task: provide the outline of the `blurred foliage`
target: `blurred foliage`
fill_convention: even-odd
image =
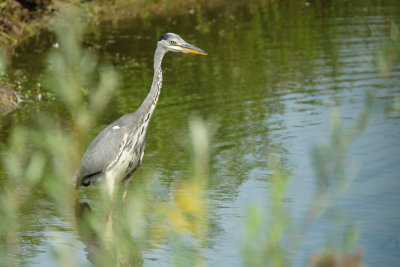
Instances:
[[[290,178],[291,175],[281,168],[279,160],[275,155],[271,154],[269,160],[271,167],[272,173],[270,177],[271,187],[269,191],[270,199],[267,213],[261,208],[255,205],[250,206],[247,210],[248,214],[246,222],[245,237],[242,253],[245,266],[291,266],[288,252],[285,248],[284,237],[292,227],[290,217],[287,208],[284,207],[286,192],[289,186]],[[269,216],[268,224],[264,224],[266,220],[265,216]]]
[[[246,239],[243,245],[243,258],[246,266],[293,266],[296,255],[312,224],[326,212],[332,205],[334,200],[340,197],[356,176],[357,163],[348,161],[346,155],[353,141],[364,129],[372,111],[372,96],[367,96],[363,110],[352,128],[346,130],[342,129],[342,122],[336,110],[332,112],[331,121],[330,138],[328,142],[320,144],[313,148],[312,158],[314,162],[316,189],[302,222],[295,224],[291,216],[285,201],[286,192],[288,188],[291,175],[281,167],[279,159],[271,153],[271,169],[272,173],[269,178],[271,183],[269,194],[269,208],[267,214],[257,205],[253,205],[248,208],[248,215],[246,223]],[[310,260],[310,266],[362,266],[362,254],[356,248],[358,237],[358,229],[350,229],[340,248],[326,247],[326,251],[314,255]],[[262,223],[267,221],[267,227]]]
[[[55,204],[58,215],[62,217],[73,213],[73,205],[75,197],[75,192],[71,183],[72,172],[77,168],[82,150],[84,138],[95,117],[100,114],[100,107],[106,103],[115,87],[117,79],[114,71],[108,67],[97,68],[97,62],[94,56],[82,49],[79,44],[84,30],[84,24],[78,13],[70,10],[63,13],[59,21],[54,24],[54,29],[59,35],[61,46],[50,53],[49,62],[48,87],[53,89],[55,93],[64,104],[71,117],[70,124],[64,124],[48,113],[42,112],[37,118],[36,127],[28,128],[21,126],[16,126],[10,135],[10,141],[8,146],[2,150],[2,156],[7,179],[2,195],[2,217],[15,219],[20,210],[32,205],[32,192],[40,191]],[[17,246],[19,238],[16,232],[23,229],[30,222],[16,219],[13,223],[5,225],[0,234],[4,238],[8,249]],[[22,257],[15,255],[23,252],[14,249],[7,250],[2,251],[7,262],[13,263]],[[86,100],[82,91],[82,86],[90,87],[89,101]]]
[[[193,146],[193,176],[177,186],[174,192],[174,199],[170,201],[154,201],[145,185],[137,187],[145,190],[129,197],[124,209],[114,195],[118,190],[110,195],[107,186],[103,184],[93,189],[95,193],[74,190],[72,177],[79,164],[79,159],[91,126],[111,97],[117,82],[117,75],[109,64],[98,64],[96,56],[80,47],[85,26],[84,20],[78,10],[65,9],[52,27],[57,35],[59,47],[53,49],[48,56],[48,74],[47,85],[63,104],[70,117],[69,122],[61,121],[45,111],[38,114],[36,127],[32,128],[17,126],[11,132],[8,144],[2,150],[2,158],[7,178],[1,190],[0,212],[3,223],[0,230],[1,261],[8,266],[20,265],[25,257],[20,249],[21,233],[33,222],[28,220],[19,220],[18,213],[32,205],[33,197],[38,191],[47,199],[54,203],[56,215],[70,224],[81,236],[84,243],[88,244],[89,258],[97,266],[124,265],[138,265],[142,262],[137,243],[152,241],[157,242],[167,238],[178,250],[174,255],[176,263],[183,262],[190,265],[202,265],[202,259],[196,249],[204,246],[204,233],[206,233],[207,213],[204,201],[204,189],[207,183],[208,171],[208,135],[203,121],[194,118],[189,126],[192,136]],[[54,241],[53,252],[54,259],[61,265],[70,266],[77,265],[72,261],[73,251],[65,247],[62,239]],[[182,247],[187,247],[187,253],[181,253]]]
[[[206,246],[206,237],[210,230],[206,191],[209,181],[209,155],[207,127],[201,120],[192,120],[189,125],[191,136],[193,157],[185,160],[183,165],[190,165],[191,175],[174,184],[169,201],[157,198],[150,175],[144,179],[135,180],[135,188],[128,196],[126,206],[122,208],[117,196],[111,195],[102,187],[76,192],[72,189],[71,178],[86,144],[96,131],[91,128],[102,118],[102,109],[109,101],[117,82],[117,73],[108,63],[99,64],[96,56],[82,47],[85,17],[75,10],[62,12],[60,21],[52,25],[57,37],[57,47],[53,47],[48,59],[49,72],[46,85],[62,104],[68,120],[46,111],[39,114],[34,127],[17,126],[12,131],[1,153],[7,178],[2,185],[0,196],[0,214],[5,223],[0,226],[0,256],[9,265],[19,265],[25,256],[19,247],[24,240],[18,235],[34,221],[34,216],[21,220],[18,214],[34,205],[44,208],[33,197],[33,192],[55,204],[55,216],[69,223],[87,247],[89,260],[98,265],[136,265],[142,262],[140,248],[149,242],[156,248],[167,242],[175,265],[204,265],[205,260],[200,249]],[[278,68],[283,69],[286,80],[300,83],[306,79],[312,84],[313,67],[309,62],[318,59],[313,34],[323,41],[322,53],[335,55],[336,51],[331,44],[340,33],[319,31],[310,31],[307,25],[314,22],[313,17],[327,16],[327,12],[346,13],[339,5],[327,8],[324,1],[314,1],[321,8],[307,9],[303,2],[289,0],[283,9],[274,1],[261,1],[261,3],[251,3],[234,17],[229,11],[218,9],[226,28],[217,32],[210,26],[214,22],[201,11],[202,7],[197,3],[194,12],[197,18],[187,20],[191,32],[195,24],[198,32],[215,37],[215,44],[223,47],[222,53],[213,53],[214,60],[221,63],[210,66],[204,61],[199,64],[200,69],[215,74],[213,81],[203,80],[199,75],[175,77],[178,83],[184,83],[183,79],[192,79],[201,84],[205,91],[213,91],[211,100],[237,104],[240,97],[249,97],[242,93],[228,94],[223,90],[213,90],[219,87],[234,91],[242,84],[253,84],[252,92],[261,99],[268,95],[278,100],[258,107],[249,103],[248,113],[243,114],[220,110],[222,129],[229,129],[231,120],[243,120],[241,132],[245,129],[254,132],[260,129],[248,129],[250,124],[246,122],[257,116],[269,116],[271,109],[279,114],[284,112],[285,107],[279,100],[286,94],[285,90],[304,90],[293,86],[285,86],[275,81]],[[304,220],[299,226],[294,224],[285,199],[292,174],[285,170],[285,162],[277,156],[268,155],[267,159],[271,173],[268,177],[270,181],[270,198],[267,212],[255,205],[248,208],[245,226],[245,241],[242,248],[243,264],[251,266],[264,266],[267,261],[272,266],[289,266],[311,225],[346,188],[354,177],[353,169],[348,170],[345,161],[346,154],[355,137],[362,131],[369,116],[371,104],[367,97],[365,110],[351,130],[344,130],[337,112],[333,112],[331,120],[331,136],[329,141],[315,148],[312,155],[316,174],[316,187],[313,198]],[[237,152],[226,156],[231,165],[239,165],[239,170],[227,166],[225,171],[239,171],[238,175],[227,183],[221,183],[228,192],[242,183],[247,176]],[[355,258],[362,254],[352,253],[358,238],[357,231],[351,231],[341,251],[326,251],[326,258],[348,258],[346,253]],[[73,266],[73,250],[64,247],[62,238],[53,243],[53,255],[60,265]],[[137,80],[133,82],[136,88],[145,88],[153,73],[144,71],[134,76]],[[383,75],[390,70],[392,53],[377,55]],[[152,128],[167,132],[177,117],[172,116],[163,123],[154,118]],[[131,104],[123,92],[117,92],[120,114]],[[182,1],[160,1],[172,11],[178,4],[183,12],[189,12]],[[243,58],[236,54],[237,46],[250,46],[253,53]],[[191,65],[191,59],[179,60],[171,59],[171,65],[177,69],[184,62]],[[285,45],[272,55],[264,39],[276,46]],[[398,28],[393,22],[392,27],[393,43],[396,47]],[[159,7],[154,2],[136,1],[137,5],[149,3],[156,13]],[[334,79],[337,62],[333,62],[328,78]],[[251,25],[250,29],[243,29],[238,21],[249,21]],[[171,150],[161,160],[168,161],[177,150]],[[134,51],[140,51],[142,47],[130,43]],[[294,56],[305,65],[301,66],[292,61]],[[283,147],[271,144],[281,155]],[[138,60],[127,64],[152,64]],[[131,1],[113,1],[122,6]],[[232,138],[225,146],[231,146],[237,139]],[[155,36],[165,29],[157,27]],[[143,20],[149,19],[149,13],[144,13]],[[265,17],[269,17],[269,24],[265,25]],[[266,147],[247,147],[254,150]],[[94,8],[89,12],[103,12]],[[315,263],[322,257],[315,255]],[[265,72],[252,72],[260,68]],[[299,27],[290,27],[291,22]],[[265,58],[274,58],[269,63]],[[108,7],[110,1],[103,1]],[[294,20],[286,20],[288,15]],[[221,77],[231,77],[225,81]],[[139,96],[134,101],[143,99]]]

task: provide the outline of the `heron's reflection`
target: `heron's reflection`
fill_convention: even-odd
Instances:
[[[135,243],[128,235],[118,234],[116,231],[122,228],[118,223],[118,219],[112,214],[111,210],[106,214],[100,212],[96,212],[90,205],[88,201],[77,201],[75,203],[75,218],[80,240],[84,243],[85,247],[86,256],[89,261],[95,265],[108,265],[110,264],[124,266],[142,266],[143,261],[140,252]]]

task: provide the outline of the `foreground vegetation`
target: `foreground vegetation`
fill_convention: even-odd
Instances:
[[[187,122],[190,134],[188,145],[192,152],[192,174],[171,191],[173,198],[169,200],[157,199],[148,179],[140,180],[135,184],[136,189],[129,194],[125,208],[120,205],[119,192],[110,197],[102,186],[85,192],[75,192],[71,179],[78,165],[84,144],[93,124],[103,111],[118,82],[118,75],[114,68],[106,64],[98,64],[95,55],[82,48],[81,44],[85,30],[83,21],[72,10],[62,11],[62,19],[53,26],[61,49],[54,49],[48,56],[49,73],[47,73],[47,85],[63,104],[71,119],[65,126],[45,112],[40,113],[35,128],[16,126],[12,131],[7,144],[2,149],[2,159],[6,174],[0,190],[0,214],[3,222],[0,227],[0,256],[5,265],[12,266],[24,263],[24,253],[20,233],[29,227],[30,222],[19,216],[21,210],[29,209],[32,204],[34,192],[54,203],[57,217],[71,226],[90,249],[88,259],[99,266],[122,265],[142,265],[141,248],[146,244],[151,244],[155,247],[168,242],[173,264],[179,266],[204,265],[205,260],[201,248],[207,247],[208,221],[207,185],[209,174],[210,145],[212,141],[205,121],[195,118]],[[244,266],[291,266],[295,255],[312,224],[350,184],[354,176],[344,165],[346,153],[355,137],[364,129],[371,111],[371,98],[367,97],[364,109],[359,118],[350,129],[344,129],[336,111],[331,114],[331,136],[328,142],[314,148],[312,156],[316,174],[316,186],[311,203],[300,225],[294,223],[285,201],[285,196],[290,184],[291,174],[282,168],[279,155],[270,153],[268,160],[271,164],[269,203],[268,212],[256,205],[249,206],[241,253]],[[327,251],[314,257],[310,263],[319,266],[331,266],[338,262],[351,262],[351,266],[360,266],[362,256],[357,250],[357,229],[349,232],[341,251]],[[53,242],[53,257],[59,265],[75,266],[73,249],[63,246],[62,238]]]
[[[84,15],[63,11],[61,20],[53,25],[60,49],[53,49],[48,57],[46,80],[45,86],[62,104],[70,119],[62,122],[48,111],[38,112],[33,127],[14,125],[6,143],[0,150],[5,173],[0,178],[0,217],[2,221],[0,228],[0,263],[9,266],[26,264],[25,243],[22,233],[31,229],[35,219],[19,216],[36,205],[45,215],[49,207],[41,206],[41,198],[54,205],[55,217],[72,228],[86,246],[89,260],[96,265],[142,265],[141,250],[145,247],[157,247],[167,244],[174,265],[204,265],[206,261],[201,248],[207,247],[207,237],[210,233],[209,213],[212,208],[207,201],[207,188],[209,180],[209,163],[212,152],[212,138],[206,122],[196,117],[188,121],[189,136],[186,145],[192,153],[191,163],[192,173],[171,190],[171,199],[159,199],[151,183],[154,179],[151,173],[144,179],[135,180],[135,187],[128,197],[126,206],[122,207],[119,200],[120,192],[110,197],[102,187],[76,192],[71,179],[77,167],[92,126],[96,124],[118,83],[118,72],[107,63],[99,63],[95,54],[83,48],[82,44],[84,32]],[[346,153],[352,142],[365,127],[371,111],[371,97],[366,97],[362,113],[351,127],[344,129],[337,110],[331,113],[331,134],[327,142],[315,147],[312,156],[315,168],[315,192],[302,222],[295,223],[285,198],[290,185],[292,174],[283,167],[280,153],[270,153],[265,160],[270,162],[268,179],[270,186],[266,200],[269,204],[267,210],[255,204],[248,206],[245,228],[237,231],[243,231],[244,239],[240,252],[244,266],[292,266],[295,256],[314,221],[325,212],[336,198],[348,187],[355,175],[344,166]],[[335,249],[328,247],[311,258],[310,264],[320,266],[360,266],[363,254],[357,249],[358,229],[350,229],[341,245]],[[65,245],[68,241],[66,236],[61,236],[51,244],[53,259],[60,265],[73,266],[78,264],[74,261],[77,252]],[[399,39],[398,28],[393,23],[391,44],[378,55],[379,66],[383,74],[389,72],[394,63],[387,60],[387,54],[397,51]],[[399,110],[399,99],[397,98],[394,106]],[[232,38],[229,42],[233,43],[238,39]]]

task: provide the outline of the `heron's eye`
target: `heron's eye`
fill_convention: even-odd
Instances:
[[[170,43],[172,45],[176,45],[176,42],[171,40]]]

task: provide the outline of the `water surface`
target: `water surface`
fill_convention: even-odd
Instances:
[[[295,258],[295,265],[305,265],[310,255],[324,247],[328,236],[336,242],[346,229],[354,225],[361,231],[359,246],[363,251],[363,260],[369,266],[395,266],[400,264],[400,164],[400,114],[393,112],[388,115],[383,110],[400,92],[400,65],[397,59],[389,73],[381,74],[377,55],[390,44],[390,23],[400,23],[400,5],[395,1],[382,1],[379,6],[363,0],[346,4],[322,6],[313,2],[303,5],[288,3],[280,5],[246,4],[206,11],[201,14],[151,20],[146,22],[128,19],[115,23],[103,23],[95,34],[87,34],[87,44],[103,58],[111,61],[121,74],[120,86],[106,112],[94,129],[93,136],[114,119],[137,108],[148,92],[152,77],[152,61],[156,42],[162,33],[171,31],[178,33],[187,41],[207,51],[208,57],[168,53],[163,61],[164,79],[162,93],[148,131],[146,153],[142,167],[135,175],[142,176],[150,172],[156,177],[155,190],[161,198],[168,199],[175,183],[190,175],[190,158],[182,140],[188,133],[188,121],[190,117],[199,116],[216,125],[211,144],[212,150],[211,175],[207,192],[211,209],[210,219],[211,223],[208,245],[204,250],[207,265],[241,265],[241,247],[247,206],[251,204],[266,206],[270,184],[268,154],[273,153],[280,156],[284,167],[293,175],[287,200],[295,222],[302,220],[315,187],[315,176],[311,155],[313,146],[329,138],[330,116],[331,109],[339,110],[345,126],[351,127],[362,110],[366,92],[373,91],[380,106],[374,113],[366,129],[355,141],[349,152],[348,159],[359,162],[359,173],[350,188],[333,205],[347,217],[339,222],[328,214],[318,219],[311,227]],[[76,249],[79,263],[88,264],[86,246],[68,224],[56,216],[52,204],[44,201],[38,193],[39,205],[21,215],[32,220],[31,230],[22,234],[24,251],[27,265],[53,266],[49,248],[59,236],[69,241],[67,245]],[[45,54],[55,41],[54,37],[43,35],[31,40],[20,48],[12,60],[11,70],[23,69],[33,85],[43,71]],[[52,111],[62,120],[69,120],[57,104],[31,103],[1,121],[0,142],[5,142],[9,126],[16,123],[29,125],[37,110],[46,109]],[[170,263],[167,246],[143,248],[144,266],[164,266]]]

